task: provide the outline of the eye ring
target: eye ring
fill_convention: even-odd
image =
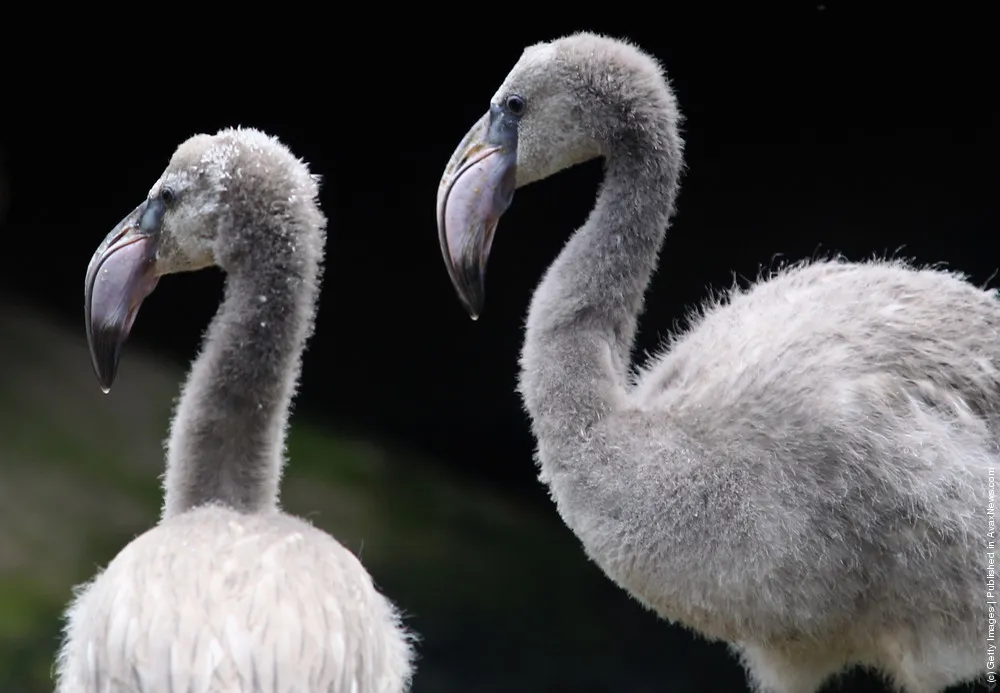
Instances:
[[[510,113],[514,115],[520,115],[524,112],[526,104],[524,98],[516,94],[510,94],[505,101],[505,106]]]
[[[173,203],[176,198],[176,194],[172,188],[165,186],[160,190],[160,197],[165,204],[169,205]]]

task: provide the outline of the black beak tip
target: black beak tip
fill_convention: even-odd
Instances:
[[[485,294],[483,285],[467,285],[461,288],[459,292],[462,302],[469,316],[473,320],[477,320],[482,313],[485,301]]]
[[[471,320],[477,320],[483,311],[485,300],[485,278],[482,271],[479,267],[466,266],[458,268],[456,286],[457,292]]]
[[[465,304],[466,310],[471,320],[477,321],[480,316],[481,315],[484,301],[480,299],[474,302],[466,301]]]
[[[120,358],[121,346],[113,336],[97,331],[93,336],[90,352],[93,369],[96,377],[103,392],[108,395],[116,379]]]
[[[117,364],[113,367],[109,367],[111,370],[106,370],[102,373],[98,372],[98,378],[102,392],[105,394],[109,394],[116,378]]]
[[[474,321],[478,319],[482,312],[484,304],[484,296],[481,290],[473,290],[463,287],[458,290],[459,297],[464,308],[470,318]]]

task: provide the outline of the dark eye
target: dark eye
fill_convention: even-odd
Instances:
[[[507,110],[514,115],[518,115],[522,114],[525,108],[525,101],[520,95],[513,94],[508,96],[505,103]]]
[[[173,203],[176,197],[174,191],[169,187],[164,187],[161,189],[160,196],[165,204],[169,205]]]

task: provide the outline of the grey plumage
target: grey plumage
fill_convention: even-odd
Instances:
[[[797,264],[704,306],[689,328],[641,368],[633,365],[631,353],[642,303],[672,213],[682,167],[681,115],[658,63],[633,45],[589,33],[528,47],[494,96],[490,113],[472,128],[446,169],[438,199],[442,247],[458,291],[476,314],[470,266],[483,267],[496,221],[510,196],[478,197],[482,182],[497,180],[516,146],[516,185],[522,186],[599,155],[605,159],[605,177],[593,211],[546,272],[531,301],[518,385],[537,440],[537,463],[561,516],[605,574],[657,614],[733,646],[760,692],[813,693],[832,675],[856,664],[875,668],[908,693],[933,693],[986,672],[987,599],[989,471],[1000,461],[1000,305],[993,293],[978,289],[954,274],[891,262],[817,262]],[[470,251],[461,240],[481,236],[489,239]],[[462,183],[465,170],[482,176],[475,185]]]
[[[66,637],[58,660],[59,693],[400,693],[408,688],[412,664],[410,639],[393,605],[379,593],[357,558],[326,533],[278,509],[278,492],[288,415],[301,368],[300,358],[312,329],[321,275],[326,221],[317,203],[318,179],[277,140],[253,129],[228,129],[213,136],[198,135],[181,144],[146,200],[109,235],[87,270],[88,329],[98,375],[108,388],[114,378],[118,353],[139,302],[159,276],[217,265],[226,272],[225,296],[192,367],[175,412],[167,445],[164,510],[159,524],[127,545],[93,581],[81,588],[67,613]]]

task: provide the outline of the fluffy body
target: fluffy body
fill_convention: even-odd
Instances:
[[[859,664],[885,673],[904,691],[931,693],[984,672],[986,631],[987,521],[989,469],[1000,467],[1000,302],[952,274],[891,263],[820,262],[796,266],[704,308],[694,324],[625,384],[620,409],[573,436],[577,441],[541,463],[561,515],[609,577],[661,616],[732,644],[762,691],[810,693],[832,675]]]
[[[205,505],[162,522],[128,544],[93,582],[85,587],[68,613],[67,646],[63,652],[61,690],[112,693],[235,693],[397,692],[410,675],[410,653],[395,609],[376,589],[357,557],[330,536],[301,519],[278,512],[246,514],[219,505]]]

